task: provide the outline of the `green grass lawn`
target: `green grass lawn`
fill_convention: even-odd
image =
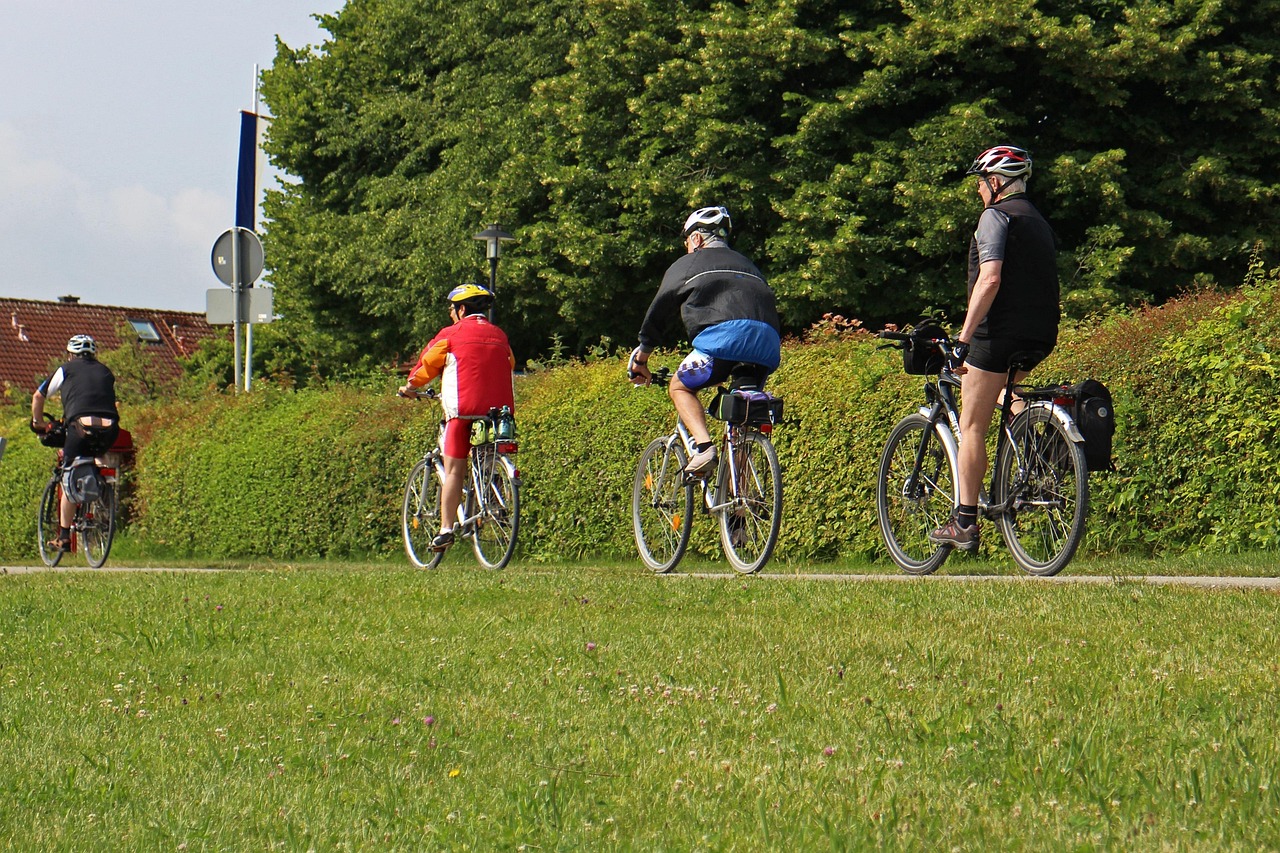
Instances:
[[[418,849],[856,850],[879,845],[920,849],[1273,849],[1280,848],[1279,597],[1269,592],[1152,587],[1134,583],[1091,585],[780,581],[652,577],[634,566],[522,566],[488,574],[460,555],[434,573],[384,566],[271,567],[213,573],[46,573],[0,578],[0,822],[12,849]]]

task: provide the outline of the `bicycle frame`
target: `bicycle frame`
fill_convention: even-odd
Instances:
[[[716,475],[703,478],[692,478],[701,485],[707,511],[713,513],[722,512],[740,503],[741,498],[737,491],[739,479],[739,455],[736,451],[748,432],[761,432],[760,430],[727,422],[721,444],[726,452],[719,454]],[[681,421],[677,418],[675,430],[669,439],[681,441],[689,454],[696,452],[696,443],[691,434]],[[719,494],[719,485],[722,480],[727,482],[733,493],[723,500]],[[728,477],[721,476],[720,469],[728,464]]]

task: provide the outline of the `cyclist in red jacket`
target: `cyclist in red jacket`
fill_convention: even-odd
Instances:
[[[432,541],[432,550],[443,551],[454,542],[454,526],[465,480],[470,449],[470,426],[474,419],[487,416],[492,408],[507,406],[514,412],[513,374],[515,359],[505,333],[487,319],[486,313],[494,301],[493,293],[481,285],[468,283],[453,288],[448,296],[450,318],[454,323],[444,328],[426,345],[399,394],[408,396],[438,377],[442,378],[440,396],[446,417],[442,443],[445,471],[441,500],[442,507],[441,532]]]

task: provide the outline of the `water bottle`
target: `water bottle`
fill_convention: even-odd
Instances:
[[[503,441],[509,441],[514,440],[516,433],[516,427],[514,417],[510,407],[504,405],[501,410],[497,419],[496,436],[496,440]]]

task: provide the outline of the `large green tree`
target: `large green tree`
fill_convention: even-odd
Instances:
[[[1280,244],[1275,198],[1280,190],[1276,0],[1183,0],[1125,3],[1102,0],[1014,0],[993,6],[968,0],[681,2],[674,0],[531,0],[527,3],[353,0],[322,22],[332,36],[317,52],[280,46],[276,64],[264,75],[264,95],[274,114],[267,151],[300,182],[269,196],[267,244],[282,322],[277,327],[298,367],[324,373],[409,356],[444,319],[438,303],[452,282],[486,275],[472,232],[495,220],[515,230],[518,240],[501,262],[499,317],[522,356],[536,356],[557,340],[579,353],[604,338],[628,345],[662,271],[678,252],[677,228],[691,206],[724,202],[734,212],[738,244],[769,274],[793,329],[832,309],[869,320],[906,319],[927,309],[961,310],[965,250],[979,202],[962,169],[981,148],[1002,141],[1030,148],[1037,162],[1031,190],[1060,233],[1065,303],[1077,315],[1111,303],[1162,300],[1199,280],[1238,281],[1252,243]]]

